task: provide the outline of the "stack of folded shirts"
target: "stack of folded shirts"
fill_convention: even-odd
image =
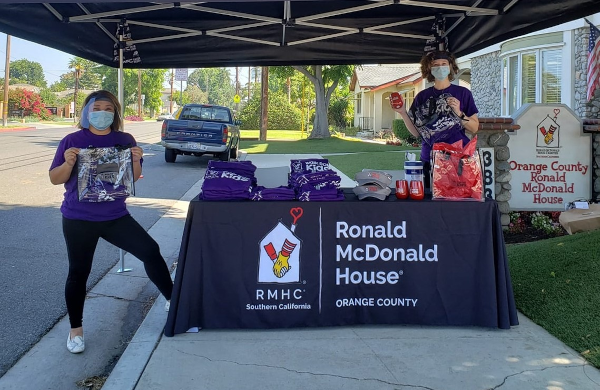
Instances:
[[[254,174],[256,167],[249,161],[243,161],[239,162],[235,161],[226,162],[210,160],[205,173],[201,191],[199,198],[203,200],[237,200],[250,199],[253,188],[257,185]]]
[[[256,186],[252,191],[250,199],[254,201],[271,200],[279,200],[283,201],[288,200],[296,200],[296,195],[294,189],[287,186],[282,186],[274,188],[266,188],[263,186]]]
[[[354,188],[353,191],[361,201],[366,198],[372,198],[381,200],[385,200],[391,192],[389,186],[392,181],[392,176],[382,171],[364,171],[356,174],[355,179],[359,185]]]
[[[327,159],[305,159],[301,160],[291,160],[291,171],[289,181],[289,186],[294,189],[297,199],[303,201],[313,201],[344,200],[343,192],[339,188],[341,180],[340,176],[331,168]]]

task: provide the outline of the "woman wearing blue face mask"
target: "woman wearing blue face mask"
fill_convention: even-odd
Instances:
[[[452,143],[462,139],[465,146],[469,141],[465,131],[474,134],[479,130],[478,111],[471,93],[468,89],[451,83],[454,79],[459,70],[454,56],[447,52],[438,51],[426,54],[420,62],[422,77],[435,85],[418,93],[408,111],[403,105],[400,109],[391,107],[401,115],[409,131],[416,137],[422,139],[421,158],[424,166],[425,186],[430,188],[429,173],[431,168],[430,155],[433,144],[439,142]]]
[[[50,168],[49,174],[51,183],[56,185],[64,184],[65,190],[64,199],[61,206],[63,233],[66,241],[69,264],[69,271],[65,287],[65,299],[71,327],[67,341],[67,349],[73,353],[82,353],[85,348],[82,323],[87,280],[91,270],[93,257],[98,240],[102,238],[125,251],[130,253],[143,262],[148,277],[158,288],[169,302],[173,286],[168,268],[156,242],[131,216],[127,210],[124,198],[98,202],[80,202],[77,187],[77,169],[74,169],[81,148],[98,147],[131,146],[134,181],[142,174],[143,150],[137,146],[133,136],[122,131],[123,125],[120,104],[114,95],[107,91],[97,91],[90,94],[85,100],[79,125],[80,130],[67,135],[61,140]]]

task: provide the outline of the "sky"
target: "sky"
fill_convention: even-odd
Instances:
[[[70,72],[68,68],[68,63],[74,56],[70,54],[28,41],[12,36],[11,35],[10,61],[25,59],[40,63],[44,71],[44,75],[49,86],[53,83],[60,80],[60,76],[65,73]],[[4,78],[6,51],[6,34],[0,32],[0,78]],[[241,85],[247,84],[248,67],[240,68],[240,72],[239,76]],[[229,68],[231,77],[235,78],[235,68]],[[174,85],[175,89],[179,89],[180,83],[175,81]],[[188,69],[190,74],[195,69]],[[165,88],[170,85],[165,82]],[[186,87],[185,81],[182,87]]]
[[[37,44],[12,36],[11,35],[10,61],[25,59],[37,62],[41,64],[44,70],[44,75],[49,85],[60,79],[60,75],[69,72],[68,66],[69,60],[74,57],[69,54]],[[6,51],[6,34],[0,32],[0,77],[4,78]]]

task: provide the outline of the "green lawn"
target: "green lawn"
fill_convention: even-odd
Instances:
[[[578,352],[594,366],[600,368],[600,247],[600,230],[538,241],[530,243],[508,245],[507,249],[513,286],[517,308],[529,318],[553,335]]]
[[[600,230],[592,232],[582,233],[528,243],[507,245],[511,276],[518,310],[566,344],[578,352],[594,366],[600,368],[600,244]],[[307,153],[324,155],[337,168],[353,179],[354,174],[364,168],[397,170],[403,167],[404,154],[401,150],[414,150],[415,148],[391,146],[365,142],[349,138],[332,138],[322,140],[294,139],[286,141],[241,141],[241,148],[249,153],[267,153],[298,154]],[[276,132],[269,131],[268,136],[274,138]]]
[[[362,141],[354,138],[342,138],[332,137],[328,139],[296,139],[265,141],[241,141],[239,148],[251,154],[265,153],[270,154],[321,154],[346,175],[353,179],[356,172],[360,172],[364,168],[398,170],[403,169],[405,150],[417,150],[413,147],[394,146]],[[271,137],[271,131],[267,134]]]

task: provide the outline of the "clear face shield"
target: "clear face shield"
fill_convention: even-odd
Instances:
[[[91,98],[87,104],[83,108],[81,112],[80,123],[81,127],[89,129],[90,125],[91,125],[100,130],[104,130],[110,128],[114,120],[109,121],[106,116],[103,121],[98,118],[93,118],[91,123],[90,122],[90,114],[94,117],[94,104],[98,101],[106,101],[112,103],[112,100],[107,97],[102,95],[98,95],[98,96]],[[120,113],[118,113],[115,106],[113,119],[116,117],[119,123],[121,122]]]

